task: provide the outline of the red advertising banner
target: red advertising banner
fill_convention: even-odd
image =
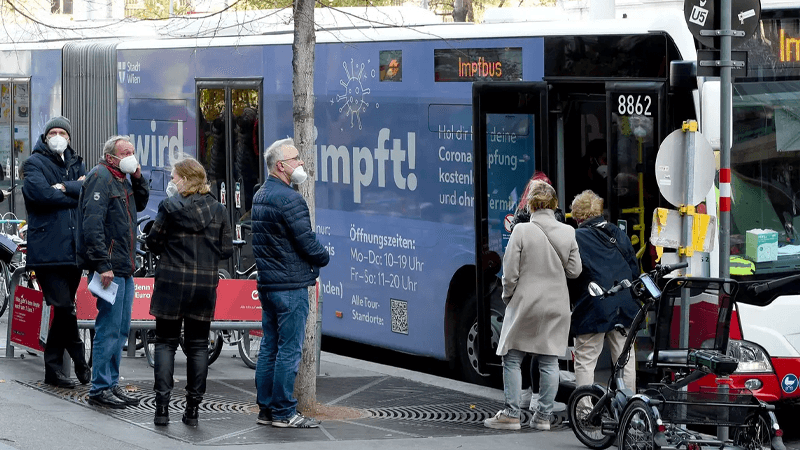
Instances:
[[[261,307],[256,288],[256,280],[220,280],[217,290],[217,301],[214,321],[261,321]],[[154,278],[134,278],[135,288],[132,310],[132,320],[156,320],[153,316],[149,314],[150,300],[153,292]],[[82,320],[93,320],[97,317],[96,298],[89,290],[87,279],[83,278],[79,286],[76,297],[77,311],[77,319]]]
[[[11,312],[11,342],[20,346],[34,351],[43,352],[49,329],[51,308],[46,306],[42,292],[22,286],[17,286],[14,292],[14,297]]]
[[[252,321],[261,322],[262,318],[262,311],[259,299],[255,280],[224,279],[220,281],[217,290],[217,300],[214,320],[219,321]]]

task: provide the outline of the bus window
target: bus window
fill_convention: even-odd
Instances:
[[[800,232],[800,198],[797,193],[800,186],[800,140],[797,135],[800,127],[800,93],[797,89],[797,82],[771,82],[767,83],[740,83],[734,85],[734,134],[731,151],[731,256],[737,255],[756,260],[756,273],[773,273],[793,269],[800,259]],[[748,230],[763,230],[776,231],[778,248],[777,261],[760,261],[757,255],[748,254],[746,242]]]

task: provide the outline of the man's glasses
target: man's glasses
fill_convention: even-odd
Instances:
[[[301,159],[299,153],[298,155],[292,158],[281,160],[278,162],[293,161],[301,161]]]

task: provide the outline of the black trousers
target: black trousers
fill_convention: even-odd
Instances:
[[[53,377],[56,372],[62,371],[62,357],[65,350],[68,352],[77,369],[85,368],[87,364],[84,353],[84,344],[80,337],[77,321],[75,306],[75,297],[81,277],[82,271],[75,266],[49,266],[36,268],[36,277],[40,284],[46,303],[54,307],[49,331],[44,353],[45,371],[45,378]]]

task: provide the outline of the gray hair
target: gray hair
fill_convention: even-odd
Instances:
[[[120,141],[124,141],[128,142],[132,144],[132,142],[128,136],[120,135],[116,135],[111,137],[106,141],[104,145],[103,150],[104,155],[115,155],[116,149],[116,144]]]
[[[288,137],[284,139],[277,140],[266,149],[264,156],[268,172],[272,173],[278,161],[283,160],[283,148],[289,147],[296,148],[293,139]]]

